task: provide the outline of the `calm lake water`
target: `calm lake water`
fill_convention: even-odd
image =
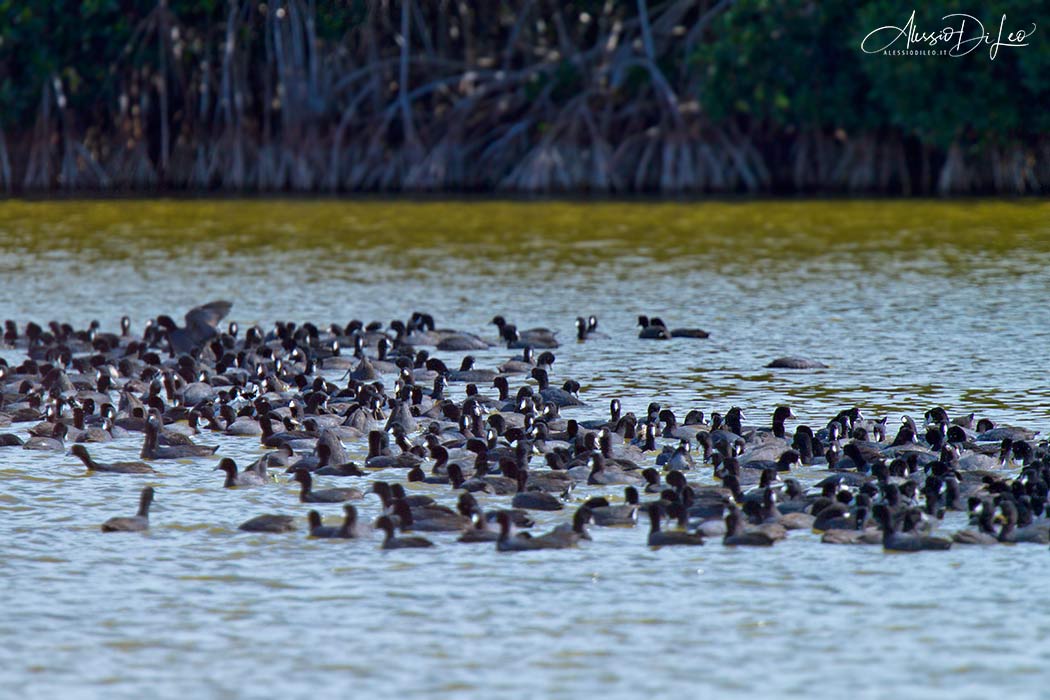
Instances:
[[[431,551],[380,552],[377,538],[339,544],[307,540],[304,532],[266,537],[237,532],[237,524],[264,511],[306,515],[292,482],[255,490],[223,490],[212,460],[161,463],[157,478],[86,477],[75,457],[4,448],[0,471],[0,534],[3,538],[0,686],[12,697],[302,697],[319,695],[468,697],[703,696],[977,697],[1046,694],[1050,613],[1042,602],[1050,554],[1037,545],[889,556],[877,548],[822,546],[814,533],[797,533],[768,551],[731,551],[714,542],[696,552],[646,549],[645,530],[593,529],[594,541],[575,551],[498,555],[490,546],[463,546],[438,533]],[[548,325],[562,332],[555,379],[577,378],[588,406],[568,415],[600,418],[613,396],[638,413],[653,399],[683,412],[741,406],[753,422],[765,422],[776,403],[788,402],[802,423],[821,425],[842,408],[858,404],[868,415],[917,416],[934,405],[1050,432],[1050,385],[1045,374],[1050,339],[1050,205],[1044,202],[503,203],[106,201],[0,204],[0,318],[100,322],[109,330],[127,313],[137,329],[158,312],[180,317],[189,307],[217,298],[232,299],[237,322],[382,320],[428,311],[443,325],[495,336],[489,320],[499,312],[522,327]],[[101,536],[97,526],[111,515],[131,514],[145,482],[158,489],[149,536]],[[711,332],[710,341],[640,342],[633,324],[638,313],[661,315],[671,326],[699,326]],[[763,368],[781,354],[819,358],[830,369],[794,373]],[[607,338],[573,343],[574,318],[595,313]],[[254,440],[207,437],[244,463],[261,453]],[[103,460],[138,454],[138,441],[129,438],[96,449]],[[476,354],[483,367],[514,354],[500,348]],[[452,503],[447,487],[425,486],[418,489]],[[360,508],[369,520],[379,509],[371,496]],[[579,499],[617,489],[580,488]],[[566,516],[539,517],[541,531]],[[946,532],[964,524],[949,516]]]

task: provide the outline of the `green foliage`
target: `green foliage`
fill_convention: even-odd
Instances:
[[[895,127],[927,144],[943,147],[953,142],[980,144],[1021,140],[1046,133],[1050,119],[1043,107],[1050,102],[1050,52],[1046,52],[1044,34],[1050,30],[1050,6],[1036,0],[1007,0],[986,8],[969,0],[952,0],[916,7],[914,26],[918,32],[936,32],[947,26],[958,27],[959,19],[941,19],[951,13],[973,14],[996,40],[1001,16],[1006,15],[1002,41],[1013,31],[1037,27],[1027,47],[1000,47],[994,61],[989,58],[989,43],[964,56],[867,54],[859,49],[867,33],[882,26],[906,26],[912,9],[894,0],[870,0],[858,3],[799,3],[792,0],[741,0],[712,24],[710,41],[700,46],[691,61],[701,77],[701,104],[713,119],[745,118],[776,127],[866,129]],[[947,51],[953,42],[934,45],[912,44],[911,49]],[[976,25],[969,20],[966,37],[975,36]],[[903,37],[891,49],[905,49]]]
[[[959,23],[942,17],[953,12],[974,13],[994,39],[1005,13],[1004,42],[1011,31],[1035,29],[1026,47],[1001,47],[992,61],[987,43],[964,56],[870,54],[860,49],[865,36],[880,26],[905,26],[914,8],[894,0],[859,0],[849,3],[808,0],[739,0],[730,4],[647,1],[649,23],[641,22],[638,0],[572,0],[555,4],[500,0],[493,3],[415,3],[411,17],[409,84],[421,90],[408,108],[424,141],[438,140],[457,104],[467,104],[483,140],[517,118],[528,127],[513,131],[498,147],[527,149],[538,135],[568,133],[578,114],[591,114],[610,141],[625,144],[617,158],[639,158],[640,174],[623,180],[649,187],[653,175],[681,177],[682,187],[774,187],[799,177],[800,165],[778,172],[798,132],[815,132],[821,145],[829,135],[900,148],[905,157],[877,157],[898,171],[941,159],[950,144],[961,144],[975,154],[1012,154],[997,147],[1045,143],[1050,123],[1050,51],[1045,50],[1050,14],[1046,0],[1002,0],[989,7],[967,0],[915,5],[915,28],[931,33]],[[337,119],[343,146],[355,131],[396,150],[403,106],[393,101],[400,78],[401,0],[0,0],[0,122],[16,149],[52,137],[53,130],[30,134],[42,104],[52,107],[60,89],[69,133],[99,158],[141,145],[148,164],[131,172],[149,183],[151,166],[163,162],[166,182],[213,181],[211,174],[169,175],[187,163],[183,148],[235,132],[263,142],[288,136],[289,149],[331,133]],[[744,157],[733,160],[743,185],[721,177],[708,178],[672,148],[657,152],[632,135],[669,120],[668,88],[678,99],[682,125],[699,139],[711,123],[733,123],[761,152],[772,175],[755,172]],[[387,157],[382,176],[363,175],[359,186],[376,189],[398,181],[400,164]],[[1026,164],[1014,189],[1041,189],[1046,178]],[[876,187],[875,165],[862,178],[848,178],[847,187]],[[546,180],[525,168],[513,176],[529,187]],[[243,187],[245,170],[238,159],[230,180]],[[282,186],[284,175],[260,176],[265,187]],[[53,175],[36,173],[26,179],[44,187]],[[226,53],[227,28],[234,32],[235,47]],[[512,159],[492,158],[497,174]],[[580,111],[558,114],[570,102]],[[338,172],[324,186],[339,184]]]
[[[53,0],[0,0],[0,125],[28,127],[31,123],[45,87],[58,78],[68,105],[75,111],[90,111],[112,96],[111,70],[131,36],[136,23],[151,10],[154,3],[111,0],[85,0],[81,2],[57,2]]]
[[[367,14],[367,4],[365,0],[346,0],[342,2],[319,2],[316,7],[316,26],[318,37],[323,40],[338,41],[342,39],[349,30],[360,25],[365,22]]]
[[[843,30],[855,16],[848,3],[800,3],[789,0],[745,0],[736,4],[714,21],[710,30],[712,40],[702,45],[692,58],[693,69],[702,76],[701,103],[708,114],[717,119],[743,114],[756,121],[779,127],[811,128],[815,127],[851,129],[871,124],[873,117],[863,109],[866,84],[859,70],[859,49]]]
[[[123,87],[118,80],[129,76],[128,69],[139,70],[142,77],[158,69],[160,58],[158,25],[170,30],[164,38],[170,71],[178,68],[172,64],[178,55],[184,69],[193,70],[205,56],[205,48],[221,43],[230,4],[225,0],[85,0],[0,0],[0,126],[29,128],[39,107],[43,88],[58,76],[68,104],[78,115],[102,110],[115,104]],[[324,0],[315,3],[318,40],[338,41],[366,18],[366,0]],[[242,12],[256,12],[264,3],[239,3]]]
[[[864,55],[861,66],[871,85],[874,104],[884,111],[890,123],[918,136],[924,142],[944,147],[954,141],[977,144],[1012,141],[1038,134],[1047,124],[1039,104],[1046,105],[1048,65],[1038,27],[1033,40],[1028,47],[1000,47],[993,61],[990,57],[990,44],[981,44],[968,54],[956,57],[943,55],[905,56]],[[947,0],[934,7],[916,8],[915,25],[917,31],[932,32],[947,26],[957,29],[962,18],[941,19],[952,13],[971,14],[981,21],[994,42],[998,35],[1001,16],[1005,13],[1002,42],[1010,32],[1036,24],[1044,30],[1050,30],[1050,18],[1045,5],[1026,0],[1015,0],[997,3],[994,8],[975,8],[969,0]],[[907,23],[909,15],[887,0],[866,3],[858,14],[864,27],[876,27],[890,23],[899,26]],[[913,48],[947,51],[956,44],[957,39],[931,46],[911,44]],[[973,20],[966,20],[966,37],[980,35]],[[902,38],[893,47],[905,47]]]

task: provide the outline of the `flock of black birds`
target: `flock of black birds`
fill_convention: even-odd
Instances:
[[[789,434],[790,407],[778,406],[767,426],[749,427],[739,406],[708,415],[694,408],[680,420],[672,409],[652,402],[643,416],[623,411],[619,399],[610,401],[608,417],[585,420],[561,415],[581,411],[580,384],[571,378],[552,384],[558,339],[548,328],[520,329],[496,315],[497,342],[519,352],[494,368],[478,368],[474,356],[464,355],[455,371],[432,353],[489,350],[495,343],[472,333],[438,328],[430,314],[415,313],[405,322],[318,326],[280,321],[270,328],[221,326],[232,303],[219,300],[188,311],[183,327],[166,315],[150,320],[139,338],[125,316],[118,333],[101,332],[98,321],[81,331],[67,324],[6,323],[2,347],[26,353],[17,367],[0,358],[0,426],[18,426],[21,430],[0,434],[0,447],[66,451],[96,475],[156,475],[159,463],[172,460],[212,465],[218,447],[203,444],[211,433],[251,439],[269,450],[242,471],[229,456],[218,460],[226,488],[267,488],[286,477],[297,481],[302,504],[342,504],[345,515],[340,525],[325,524],[319,510],[307,511],[308,533],[313,538],[354,539],[382,530],[384,549],[434,546],[422,533],[455,533],[461,543],[491,543],[500,551],[564,549],[592,539],[590,527],[634,527],[641,513],[649,519],[648,546],[702,545],[713,540],[728,546],[771,546],[794,530],[813,530],[828,544],[877,544],[894,551],[942,550],[961,544],[1050,543],[1050,447],[1033,431],[966,416],[951,418],[942,406],[925,411],[921,426],[907,414],[895,427],[848,407],[816,428],[799,423]],[[136,515],[106,520],[102,532],[147,531],[155,489],[143,487]],[[138,461],[102,462],[92,458],[87,444],[115,441],[142,445]],[[661,319],[639,316],[640,339],[708,338],[701,329],[669,328]],[[265,513],[240,524],[240,530],[277,533],[298,529],[298,516]],[[535,512],[569,510],[572,517],[545,534],[530,534]],[[354,502],[374,495],[382,512],[372,523],[360,523]],[[577,342],[604,337],[594,316],[576,318]],[[937,527],[951,510],[969,515],[970,526],[955,531]],[[779,358],[768,366],[800,370],[824,366],[803,358]],[[368,452],[359,464],[350,460],[345,443]],[[315,489],[315,482],[338,480],[346,486]]]

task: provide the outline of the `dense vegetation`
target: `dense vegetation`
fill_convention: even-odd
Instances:
[[[15,191],[67,189],[192,189],[336,191],[427,190],[630,191],[864,191],[896,193],[1045,192],[1050,188],[1050,56],[1043,34],[1050,29],[1050,5],[1034,0],[1011,0],[993,4],[946,0],[917,10],[916,29],[938,31],[951,11],[976,15],[994,37],[1005,12],[1004,34],[1037,25],[1026,47],[1001,47],[993,61],[985,44],[966,56],[894,56],[861,52],[861,40],[877,26],[906,24],[912,7],[888,0],[847,3],[786,0],[495,0],[484,2],[429,0],[0,0],[0,186]]]

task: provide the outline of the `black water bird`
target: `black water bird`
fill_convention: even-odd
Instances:
[[[111,518],[101,525],[101,531],[105,533],[112,532],[140,532],[148,530],[150,526],[149,519],[149,509],[154,499],[154,489],[150,485],[142,489],[140,496],[139,507],[136,515],[128,517],[117,517]]]

